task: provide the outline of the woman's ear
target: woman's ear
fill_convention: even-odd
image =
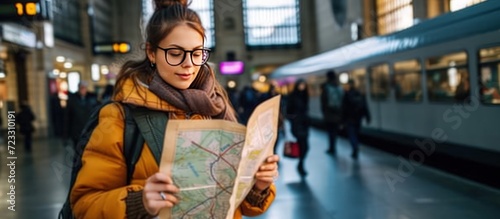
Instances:
[[[154,52],[155,50],[151,44],[150,43],[146,43],[146,51],[148,58],[149,59],[151,63],[155,63],[155,52]]]

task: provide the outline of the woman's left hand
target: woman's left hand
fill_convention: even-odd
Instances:
[[[259,168],[255,175],[256,180],[257,180],[253,188],[259,190],[257,191],[262,191],[268,188],[277,178],[279,174],[277,164],[279,160],[279,156],[275,154],[270,156],[266,158],[264,162]]]

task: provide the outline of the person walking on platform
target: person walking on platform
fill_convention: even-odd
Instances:
[[[336,142],[339,129],[341,123],[342,115],[341,107],[343,95],[343,90],[338,84],[337,76],[333,70],[329,70],[326,75],[328,80],[322,85],[321,102],[321,109],[323,114],[324,120],[329,138],[329,146],[326,152],[327,153],[334,155],[336,154]]]
[[[81,81],[78,86],[79,88],[77,92],[69,95],[66,109],[65,118],[65,128],[66,132],[68,132],[66,137],[70,137],[73,143],[73,147],[76,147],[78,141],[81,133],[88,119],[93,108],[97,106],[99,102],[98,101],[97,95],[88,91],[88,82],[84,81]]]
[[[248,85],[244,87],[239,95],[238,102],[238,107],[239,119],[241,124],[246,125],[251,115],[251,114],[258,105],[259,103],[259,94],[257,90],[250,85]]]
[[[115,87],[115,91],[112,99],[117,102],[103,106],[100,110],[98,122],[82,155],[82,165],[70,194],[70,201],[75,218],[157,218],[161,209],[170,209],[177,205],[183,210],[180,204],[189,200],[179,200],[178,195],[181,191],[173,180],[172,175],[160,171],[159,158],[164,147],[157,147],[144,143],[131,178],[128,184],[123,142],[124,128],[124,103],[135,109],[139,108],[149,116],[165,116],[170,120],[204,120],[219,119],[237,122],[235,112],[223,87],[216,80],[214,71],[207,62],[211,51],[205,47],[205,32],[198,14],[188,7],[188,0],[154,0],[155,10],[148,22],[145,35],[145,57],[140,60],[132,60],[125,62],[119,72]],[[278,175],[277,163],[279,159],[279,155],[270,155],[263,162],[254,176],[255,184],[248,194],[230,217],[240,219],[244,216],[256,216],[265,212],[274,200],[276,195],[274,181]],[[212,201],[220,196],[214,194],[213,198],[207,197],[200,191],[200,197],[193,197],[201,200]],[[163,142],[165,133],[155,134],[155,139]],[[227,164],[227,170],[219,170],[228,173],[234,171],[231,166]],[[191,211],[186,211],[184,216],[192,218]],[[211,174],[211,165],[207,165],[205,171]],[[158,126],[158,122],[149,125]],[[162,129],[155,126],[150,129]]]
[[[115,86],[111,84],[107,84],[104,88],[104,90],[100,98],[99,97],[99,102],[101,103],[105,103],[107,101],[111,100],[113,93],[114,87]]]
[[[26,102],[27,101],[23,101],[20,106],[20,111],[18,115],[17,114],[18,123],[20,126],[20,132],[24,137],[24,147],[26,152],[31,152],[32,148],[32,135],[35,130],[34,125],[33,127],[33,122],[36,118],[30,107]]]
[[[351,144],[352,148],[352,152],[351,157],[357,160],[359,151],[358,142],[362,119],[365,118],[367,123],[370,123],[371,119],[370,113],[367,104],[365,96],[360,93],[355,87],[355,82],[349,79],[347,91],[344,96],[342,100],[342,110],[343,114],[342,118],[346,128],[349,140]]]
[[[301,176],[306,176],[307,173],[304,167],[304,161],[306,157],[307,153],[309,149],[308,138],[309,134],[310,120],[308,114],[309,108],[308,104],[309,100],[308,87],[306,81],[303,79],[299,79],[295,84],[294,88],[288,99],[287,108],[287,117],[290,121],[291,125],[291,131],[292,135],[296,138],[299,145],[300,151],[299,164],[298,162],[297,170]]]

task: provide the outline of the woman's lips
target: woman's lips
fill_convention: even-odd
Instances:
[[[192,74],[188,73],[177,73],[176,75],[180,78],[184,80],[187,80],[191,78]]]

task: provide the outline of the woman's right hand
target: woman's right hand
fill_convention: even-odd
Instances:
[[[143,203],[146,210],[149,214],[155,216],[159,214],[160,209],[167,207],[171,208],[180,201],[176,195],[180,190],[174,185],[171,177],[164,173],[158,172],[147,179],[143,191]]]

